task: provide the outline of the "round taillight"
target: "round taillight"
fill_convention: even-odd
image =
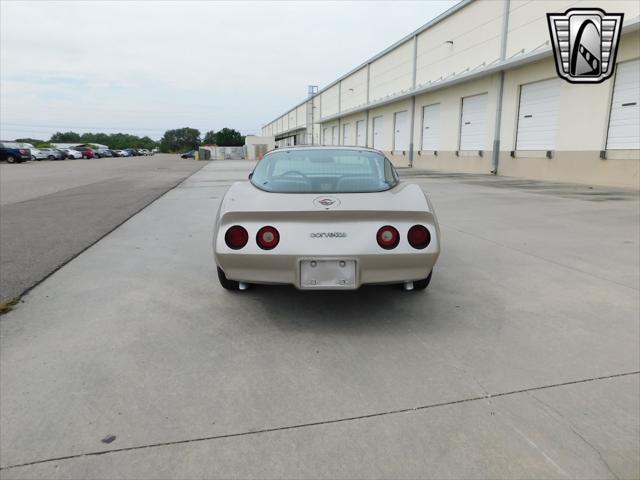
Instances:
[[[416,249],[423,249],[427,247],[430,243],[431,237],[429,230],[425,227],[421,225],[414,225],[409,229],[408,234],[408,241],[411,246]]]
[[[376,236],[378,244],[384,249],[390,250],[394,248],[398,245],[399,241],[399,234],[396,228],[392,226],[387,225],[380,228],[378,231]]]
[[[235,250],[238,250],[242,248],[247,244],[248,240],[248,235],[247,230],[243,227],[238,225],[234,225],[227,230],[225,236],[225,241],[228,247]]]
[[[256,242],[260,248],[266,250],[270,250],[276,247],[279,242],[279,233],[276,228],[270,226],[266,226],[261,228],[258,232],[256,236]]]

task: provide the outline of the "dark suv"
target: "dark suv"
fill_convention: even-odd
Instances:
[[[10,163],[19,163],[24,162],[31,159],[31,153],[29,149],[21,147],[21,145],[15,142],[0,142],[0,160],[4,160]]]

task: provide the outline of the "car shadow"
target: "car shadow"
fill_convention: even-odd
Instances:
[[[411,330],[428,328],[430,318],[436,311],[429,306],[429,290],[413,292],[404,291],[400,285],[367,285],[353,291],[308,291],[298,290],[292,286],[280,286],[252,285],[250,289],[240,294],[246,295],[248,300],[259,304],[264,313],[264,318],[278,328],[285,330],[300,330],[320,332],[360,332],[364,329],[385,330],[391,326],[395,329],[411,326]]]

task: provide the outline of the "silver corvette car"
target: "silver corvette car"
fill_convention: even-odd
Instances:
[[[244,290],[251,284],[290,284],[300,289],[319,290],[334,289],[356,289],[364,284],[402,284],[406,290],[421,290],[427,287],[440,251],[439,226],[430,200],[418,185],[401,181],[389,160],[379,151],[361,147],[290,147],[271,151],[257,164],[248,181],[237,182],[228,189],[221,202],[215,224],[213,243],[214,256],[221,285],[228,290]]]

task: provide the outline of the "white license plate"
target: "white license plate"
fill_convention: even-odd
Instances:
[[[351,289],[356,288],[356,260],[302,260],[300,263],[300,286],[304,289],[312,289],[316,288],[325,289]]]

